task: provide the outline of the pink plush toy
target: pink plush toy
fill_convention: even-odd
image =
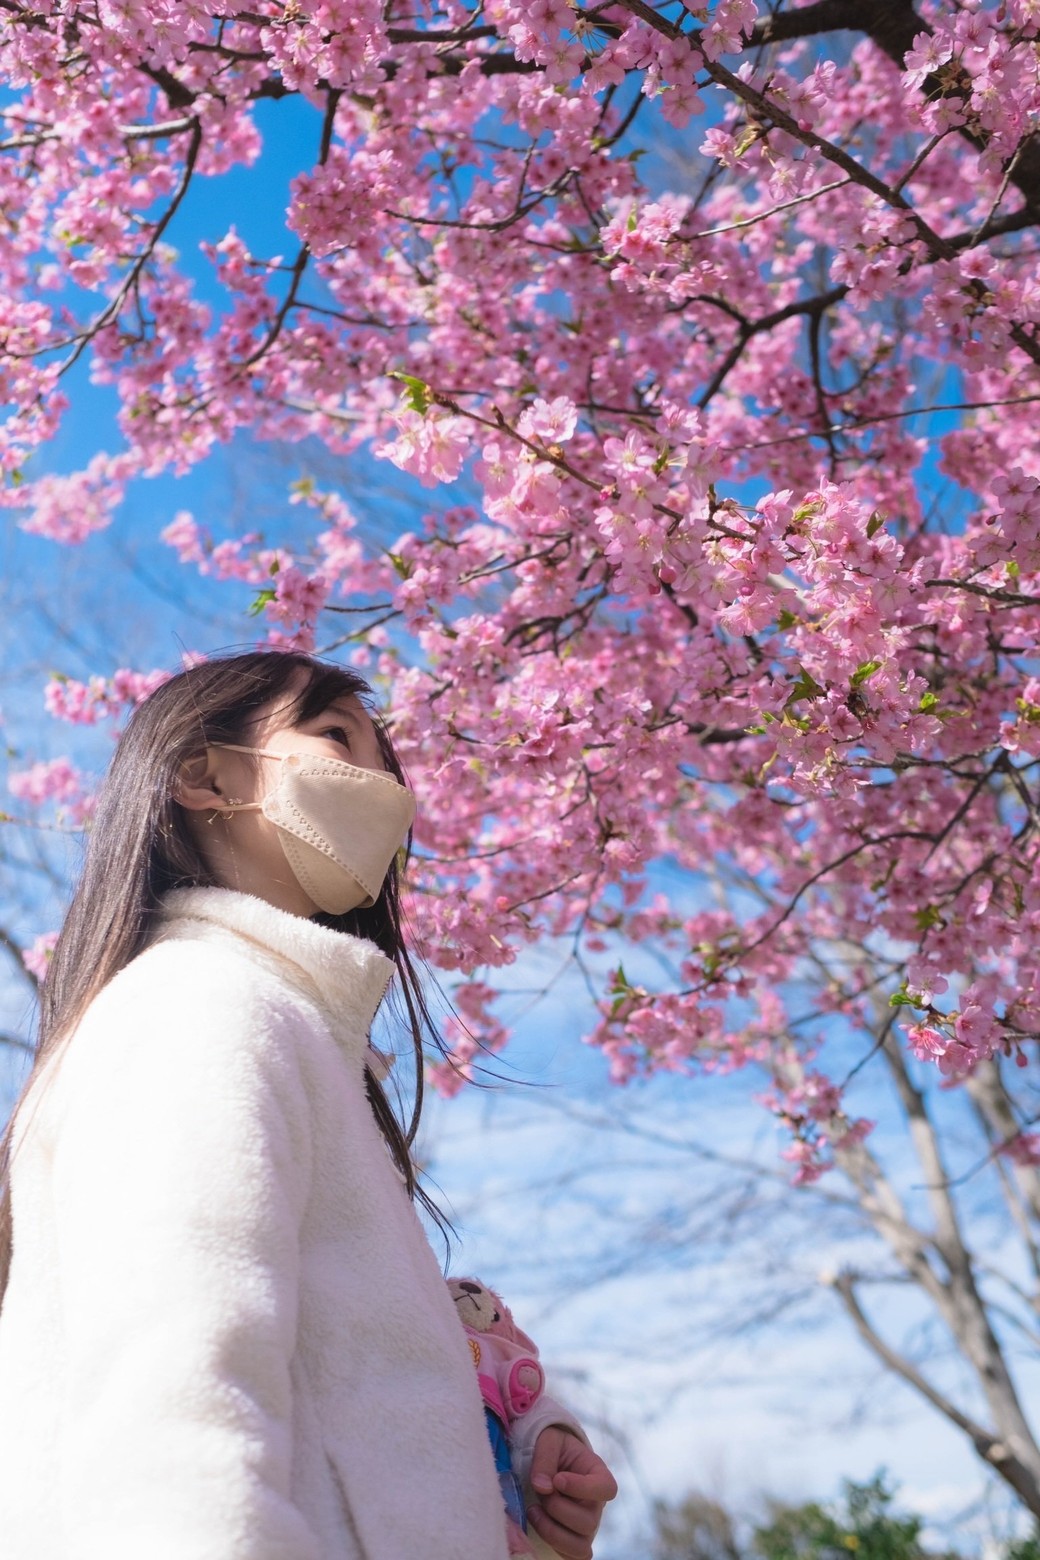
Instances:
[[[517,1327],[510,1311],[500,1297],[477,1280],[470,1278],[449,1278],[448,1286],[467,1337],[477,1371],[497,1473],[505,1507],[509,1555],[533,1555],[534,1551],[526,1537],[526,1514],[521,1486],[513,1468],[508,1430],[517,1417],[529,1411],[544,1390],[544,1375],[534,1342]]]

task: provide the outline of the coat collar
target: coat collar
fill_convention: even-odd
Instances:
[[[303,980],[318,997],[335,1032],[366,1035],[393,975],[394,965],[374,943],[324,926],[277,908],[256,897],[225,888],[190,888],[174,890],[165,895],[159,910],[157,936],[195,935],[208,924],[240,937],[287,966],[286,974]]]

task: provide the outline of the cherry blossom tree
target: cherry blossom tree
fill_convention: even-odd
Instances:
[[[89,545],[136,476],[187,471],[243,430],[258,441],[318,441],[337,457],[368,450],[431,489],[428,510],[409,532],[366,547],[348,497],[332,484],[299,483],[291,547],[180,512],[162,533],[182,563],[246,593],[271,643],[334,650],[391,687],[396,738],[424,799],[413,878],[415,924],[430,962],[459,976],[454,1061],[434,1071],[449,1091],[506,1031],[494,1012],[497,972],[537,939],[569,938],[595,1003],[587,1034],[619,1082],[652,1071],[765,1070],[798,1181],[850,1167],[879,1228],[969,1351],[994,1426],[968,1428],[982,1455],[1040,1513],[1040,1455],[1000,1356],[967,1247],[944,1211],[948,1174],[911,1068],[923,1061],[964,1091],[1008,1180],[1036,1278],[1040,1171],[1035,1042],[1040,1024],[1037,768],[1040,761],[1040,440],[1038,0],[778,4],[759,15],[752,0],[652,5],[643,0],[254,0],[0,0],[2,493],[23,526],[65,546]],[[290,255],[251,254],[229,209],[191,265],[174,248],[189,191],[261,156],[260,107],[289,98],[311,112],[314,162],[269,200],[287,210]],[[872,1169],[869,1121],[848,1111],[831,1047],[838,1031],[890,1067],[940,1199],[932,1232],[909,1239]],[[61,476],[45,460],[87,370],[120,404],[117,442]],[[105,668],[89,681],[52,681],[46,707],[70,722],[117,718],[161,673]],[[90,810],[84,787],[61,760],[15,779],[25,803]],[[603,954],[647,946],[672,953],[676,979],[654,983]],[[664,137],[685,168],[669,190],[647,180],[638,152]],[[663,892],[654,869],[666,859],[684,886]]]

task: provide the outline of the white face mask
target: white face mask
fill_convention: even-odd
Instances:
[[[273,789],[258,803],[228,803],[225,811],[258,810],[276,827],[280,843],[296,879],[316,905],[329,914],[341,914],[373,905],[388,871],[415,818],[415,796],[386,773],[357,767],[345,761],[295,752],[286,753],[225,743],[214,745],[280,760],[280,775]]]

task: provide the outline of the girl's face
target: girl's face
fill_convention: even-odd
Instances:
[[[260,811],[222,811],[230,803],[259,803],[277,784],[281,756],[295,753],[341,760],[363,769],[386,771],[374,724],[356,696],[344,694],[318,714],[301,721],[294,717],[294,705],[303,687],[303,673],[299,684],[260,711],[242,734],[241,746],[267,750],[269,757],[213,746],[206,750],[205,772],[182,784],[177,797],[192,814],[195,839],[217,883],[253,895],[289,912],[310,918],[318,909],[289,868],[276,828]]]
[[[343,695],[319,714],[297,724],[292,716],[292,700],[279,699],[278,705],[262,710],[243,744],[269,750],[280,755],[299,752],[310,756],[334,758],[346,761],[359,768],[384,771],[385,766],[373,722],[355,695]],[[268,771],[261,795],[275,783],[278,760],[259,759]]]

